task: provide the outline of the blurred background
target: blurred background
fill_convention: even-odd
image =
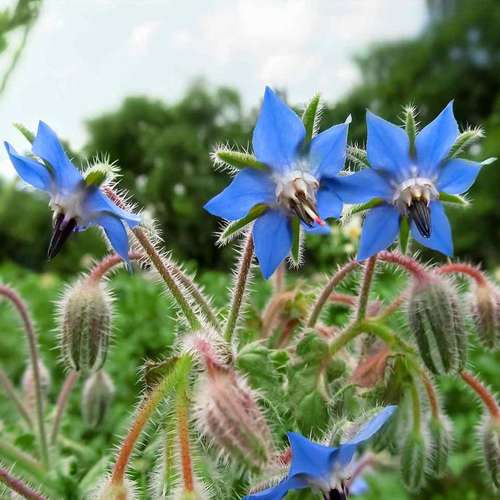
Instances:
[[[122,168],[123,184],[134,200],[156,218],[176,259],[187,261],[220,303],[224,303],[226,279],[220,272],[233,264],[233,249],[213,246],[218,223],[200,207],[229,182],[226,174],[214,172],[209,161],[209,151],[217,143],[248,146],[265,84],[277,88],[298,111],[316,91],[324,97],[323,129],[352,115],[350,141],[363,143],[365,135],[364,116],[366,108],[396,122],[405,103],[417,104],[422,124],[431,120],[451,99],[455,99],[455,113],[460,125],[484,125],[486,139],[467,153],[472,158],[500,157],[500,1],[491,0],[214,0],[210,2],[149,0],[92,0],[67,2],[60,0],[0,0],[0,137],[24,151],[29,146],[11,124],[19,122],[34,131],[40,118],[50,124],[67,143],[77,164],[85,165],[94,155],[105,152]],[[17,179],[3,149],[0,154],[0,279],[16,285],[31,303],[39,324],[44,352],[53,367],[56,361],[53,304],[63,283],[87,267],[92,257],[104,254],[105,248],[98,234],[91,230],[75,236],[53,263],[46,260],[51,220],[45,197],[31,191]],[[172,336],[173,326],[157,289],[122,275],[116,281],[119,311],[117,329],[128,340],[112,353],[109,369],[124,389],[115,412],[128,411],[138,392],[124,392],[136,383],[135,373],[143,360],[158,353]],[[499,277],[500,261],[500,170],[496,164],[485,168],[470,194],[471,208],[451,211],[457,256],[483,266]],[[465,441],[452,460],[453,475],[434,485],[420,498],[483,498],[474,463],[475,444],[470,434],[472,418],[461,416],[456,428]],[[354,252],[360,224],[353,223],[342,231],[336,228],[330,237],[310,238],[303,273],[327,271]],[[21,376],[23,355],[18,348],[19,331],[11,333],[12,315],[3,303],[0,307],[0,359],[15,379]],[[387,475],[371,486],[373,498],[382,493],[388,498],[407,498],[396,476]],[[479,351],[473,362],[498,389],[498,362]],[[469,397],[446,380],[449,386],[451,414],[462,415],[472,405]],[[104,436],[90,436],[108,447],[115,430],[111,425]],[[258,284],[257,302],[265,300],[266,284]],[[10,419],[0,398],[0,418]],[[62,376],[61,370],[54,375],[57,382]]]

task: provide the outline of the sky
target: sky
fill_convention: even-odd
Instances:
[[[0,98],[0,136],[22,149],[25,144],[11,124],[17,121],[35,130],[39,119],[44,120],[76,149],[86,141],[85,120],[116,109],[126,96],[143,94],[172,101],[180,97],[192,80],[201,76],[211,85],[229,85],[240,91],[246,108],[258,106],[265,85],[286,88],[290,103],[304,103],[318,90],[326,100],[335,101],[361,78],[351,58],[376,42],[412,37],[421,31],[427,21],[426,0],[255,0],[44,0],[41,14],[28,40],[28,44],[4,94]],[[12,171],[4,152],[0,147],[0,173],[7,175]]]

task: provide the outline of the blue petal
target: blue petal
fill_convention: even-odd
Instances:
[[[291,448],[292,460],[289,472],[289,477],[300,476],[305,475],[312,479],[316,478],[324,480],[330,477],[332,470],[332,460],[339,449],[333,448],[315,443],[311,441],[299,434],[294,432],[289,432],[288,436]]]
[[[245,216],[251,208],[257,204],[262,203],[270,204],[274,202],[275,198],[275,186],[270,177],[267,173],[257,171],[253,169],[247,168],[238,173],[229,186],[205,204],[204,208],[213,215],[229,220],[236,220]]]
[[[301,222],[301,225],[306,232],[310,234],[321,234],[325,235],[327,234],[331,234],[332,230],[332,228],[327,224],[321,225],[315,222],[312,226],[308,226],[308,225]]]
[[[312,168],[318,178],[325,176],[333,177],[336,174],[343,168],[345,162],[348,128],[348,124],[338,124],[324,131],[312,139],[311,143],[309,156]]]
[[[308,482],[304,478],[294,477],[285,479],[279,483],[275,486],[262,491],[245,496],[243,500],[280,500],[287,494],[289,490],[297,490],[305,488],[309,486]]]
[[[118,218],[112,215],[103,214],[95,219],[93,222],[103,227],[106,235],[116,253],[121,256],[124,261],[128,262],[128,257],[129,241],[127,231],[122,221]]]
[[[288,218],[278,210],[270,210],[256,220],[253,230],[253,234],[255,249],[255,253],[259,262],[260,268],[263,275],[266,279],[270,277],[279,265],[286,257],[291,249],[292,241],[292,232],[290,222]]]
[[[443,159],[447,156],[459,133],[458,125],[453,114],[453,102],[450,102],[438,116],[430,123],[417,135],[415,144],[416,148],[416,158],[418,166],[420,170],[420,175],[429,175],[435,171]]]
[[[326,183],[322,183],[317,194],[317,208],[319,216],[323,219],[326,219],[331,217],[338,218],[341,216],[343,204],[340,198],[330,184]]]
[[[392,206],[387,204],[383,204],[370,210],[365,219],[360,240],[360,247],[357,255],[358,260],[363,260],[375,254],[380,251],[386,249],[395,240],[399,230],[400,222],[400,215],[397,209]]]
[[[482,166],[478,163],[461,159],[454,159],[445,163],[439,171],[437,185],[438,191],[450,194],[461,194],[465,192],[473,185]]]
[[[363,479],[360,477],[356,477],[350,486],[349,489],[350,494],[354,496],[360,495],[368,491],[369,488],[367,482]]]
[[[71,163],[57,137],[53,130],[46,124],[42,121],[40,121],[35,139],[32,146],[33,153],[48,162],[53,167],[57,184],[59,189],[71,189],[79,183],[83,179],[81,174],[77,168]]]
[[[305,137],[305,129],[303,123],[296,113],[285,104],[270,88],[266,87],[263,104],[253,134],[253,150],[258,160],[279,171],[283,171],[295,161],[300,147]]]
[[[453,245],[451,229],[448,219],[445,213],[443,204],[438,201],[433,201],[430,203],[431,217],[431,234],[430,238],[424,238],[417,229],[414,223],[411,224],[411,231],[413,238],[423,245],[434,250],[436,250],[448,256],[453,256]]]
[[[43,165],[36,161],[26,157],[19,155],[13,147],[9,143],[5,142],[4,144],[14,167],[20,177],[27,183],[38,189],[49,192],[51,191],[52,179],[48,170]]]
[[[369,163],[374,169],[386,172],[399,179],[403,177],[410,166],[409,141],[407,134],[401,127],[395,125],[368,111],[367,112],[367,154]]]
[[[90,219],[95,214],[103,212],[106,212],[126,222],[130,228],[136,227],[140,222],[140,216],[126,211],[120,208],[115,204],[103,193],[98,189],[94,187],[89,189],[88,193],[83,206],[83,208],[87,213],[83,215]]]
[[[346,203],[363,203],[375,198],[381,198],[388,201],[392,199],[394,190],[384,176],[382,172],[378,172],[371,168],[367,168],[348,176],[338,176],[332,181],[335,191],[342,200]]]

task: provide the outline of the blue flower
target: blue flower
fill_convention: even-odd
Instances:
[[[359,261],[365,259],[388,247],[397,237],[402,219],[408,218],[412,237],[423,245],[449,256],[454,252],[450,225],[440,199],[440,193],[455,195],[464,193],[473,185],[482,165],[465,159],[449,158],[449,153],[459,134],[459,129],[453,114],[451,101],[437,117],[417,134],[412,155],[408,136],[405,130],[367,111],[367,156],[370,167],[340,179],[333,187],[345,203],[362,203],[379,197],[383,202],[370,210],[365,218],[358,256]]]
[[[336,176],[344,165],[348,128],[347,124],[336,125],[314,137],[309,144],[305,143],[306,132],[302,121],[270,88],[266,88],[263,104],[253,134],[253,150],[257,160],[268,167],[267,171],[245,168],[239,172],[229,186],[205,205],[205,209],[212,214],[230,221],[241,219],[256,205],[264,205],[269,208],[254,222],[253,235],[256,256],[265,279],[269,277],[290,252],[293,240],[292,219],[299,217],[304,229],[313,232],[330,232],[323,220],[330,217],[340,217],[343,202],[325,181]]]
[[[32,152],[47,163],[47,165],[28,157],[21,156],[9,143],[4,143],[12,163],[20,177],[30,185],[49,194],[50,198],[49,205],[54,212],[54,229],[48,252],[49,259],[55,256],[72,232],[81,231],[96,224],[102,227],[113,248],[124,260],[128,261],[128,236],[126,226],[133,228],[139,224],[140,217],[121,209],[102,193],[98,186],[87,183],[80,172],[70,161],[54,132],[44,122],[40,121],[35,139],[32,146]]]
[[[364,443],[377,433],[394,412],[396,408],[395,406],[387,406],[374,417],[366,423],[352,439],[336,447],[330,447],[312,442],[299,434],[292,432],[288,434],[291,448],[291,464],[287,477],[275,486],[260,492],[246,496],[245,500],[280,500],[291,490],[297,490],[311,487],[320,490],[326,499],[346,500],[348,493],[346,483],[348,476],[347,469],[358,447]],[[360,483],[354,482],[355,490],[361,491],[364,486]]]

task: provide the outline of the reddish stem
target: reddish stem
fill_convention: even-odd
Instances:
[[[496,419],[500,419],[500,408],[495,398],[489,391],[481,382],[481,381],[468,371],[464,370],[460,374],[462,378],[471,388],[478,396],[482,401],[490,413],[492,417]]]
[[[44,497],[29,487],[23,482],[19,479],[13,476],[9,471],[4,468],[0,467],[0,481],[7,485],[9,488],[23,497],[29,500],[44,500]]]
[[[436,273],[441,274],[452,274],[456,273],[468,275],[471,278],[480,286],[486,286],[488,283],[487,279],[483,273],[477,268],[473,266],[467,264],[461,263],[451,263],[442,266],[436,270]]]
[[[57,437],[64,412],[67,405],[68,400],[72,390],[78,379],[80,374],[76,371],[71,371],[67,376],[65,380],[62,388],[58,397],[56,405],[56,414],[54,420],[51,436],[51,443],[54,444],[56,443]]]
[[[423,370],[421,373],[421,378],[423,382],[427,395],[432,415],[437,418],[439,417],[439,413],[440,411],[438,398],[434,387],[428,375]]]
[[[178,433],[181,459],[183,480],[184,482],[184,490],[188,492],[194,491],[194,482],[192,470],[192,462],[191,458],[188,419],[187,404],[185,390],[181,389],[183,393],[178,395],[177,415],[178,427]]]
[[[110,271],[113,267],[123,262],[123,259],[119,255],[115,254],[110,254],[103,259],[92,269],[87,278],[90,281],[98,282],[104,277],[106,273]],[[139,252],[129,252],[129,260],[139,260],[144,256]]]
[[[386,262],[392,263],[402,267],[411,274],[418,280],[423,280],[427,279],[428,273],[423,266],[419,264],[416,260],[409,257],[396,252],[381,251],[377,256],[379,260]]]
[[[346,305],[352,307],[356,305],[356,297],[347,294],[337,293],[336,294],[335,292],[330,295],[329,299],[331,302]]]

